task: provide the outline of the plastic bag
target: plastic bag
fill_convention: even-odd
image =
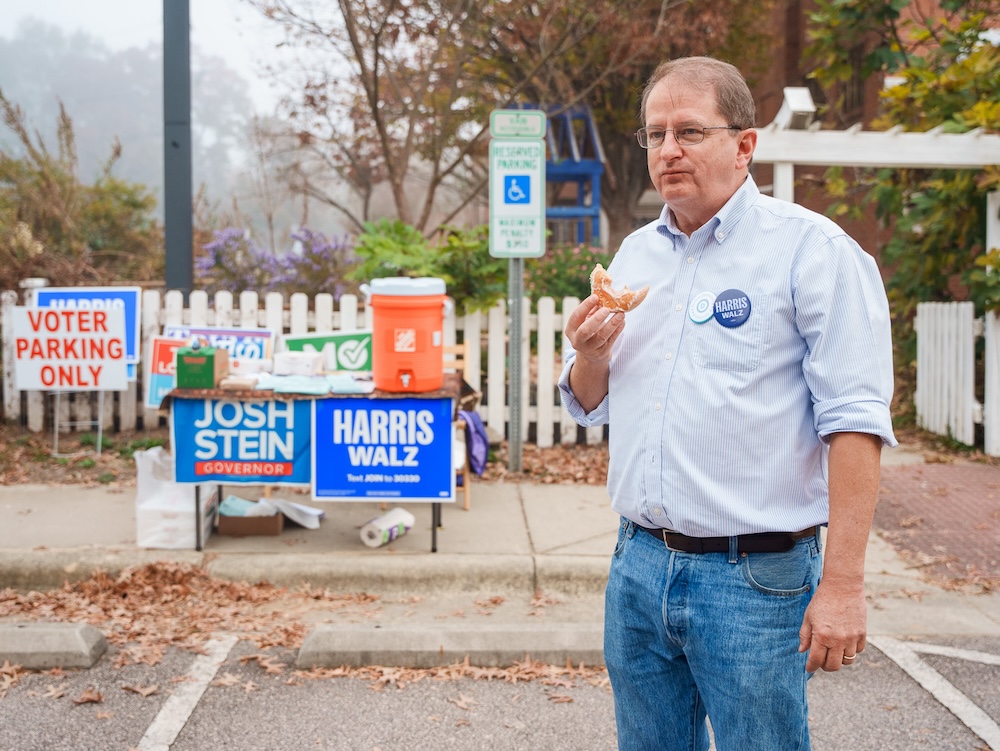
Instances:
[[[170,549],[195,549],[197,544],[195,520],[195,495],[197,486],[174,482],[174,464],[172,455],[160,445],[151,449],[134,453],[137,470],[136,519],[136,542],[139,547]],[[202,503],[202,543],[206,540],[211,532],[215,511],[215,497],[211,496],[212,486],[203,484],[201,493]]]

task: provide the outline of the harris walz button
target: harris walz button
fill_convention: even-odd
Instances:
[[[728,328],[735,328],[744,324],[749,318],[752,308],[749,296],[741,290],[735,288],[724,291],[717,296],[714,303],[714,318],[722,325]]]

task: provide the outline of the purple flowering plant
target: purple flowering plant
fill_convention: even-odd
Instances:
[[[211,294],[221,290],[237,293],[247,290],[263,294],[275,291],[281,292],[287,299],[292,293],[301,292],[311,297],[320,292],[330,293],[337,299],[346,292],[357,293],[358,283],[347,279],[346,274],[357,262],[349,238],[329,239],[324,233],[304,227],[290,236],[297,242],[295,248],[284,255],[276,256],[254,244],[248,232],[242,229],[230,227],[214,231],[212,241],[203,245],[195,260],[196,285]]]

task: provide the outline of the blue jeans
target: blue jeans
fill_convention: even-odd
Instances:
[[[809,751],[806,653],[798,653],[799,632],[807,604],[818,583],[821,569],[819,542],[815,537],[800,539],[788,553],[717,553],[695,554],[669,551],[663,543],[623,518],[611,566],[606,595],[604,653],[613,690],[619,751],[706,751],[710,745],[705,716],[710,718],[718,751]]]

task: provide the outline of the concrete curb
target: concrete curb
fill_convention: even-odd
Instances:
[[[603,627],[597,624],[550,623],[541,631],[537,626],[485,625],[474,629],[442,625],[433,628],[322,625],[316,627],[306,637],[296,659],[296,666],[302,668],[377,665],[419,668],[446,666],[468,659],[471,665],[486,667],[507,667],[527,658],[555,665],[570,663],[597,666],[603,665]]]
[[[610,562],[610,555],[594,556],[578,556],[540,555],[535,557],[536,573],[536,589],[544,593],[554,593],[569,596],[603,594],[607,584]]]
[[[63,549],[59,550],[48,550],[0,551],[0,588],[8,587],[20,591],[40,591],[58,589],[65,583],[83,581],[99,571],[104,571],[115,578],[125,569],[159,561],[167,561],[200,565],[205,555],[196,551],[128,550]]]
[[[215,557],[207,562],[207,569],[214,576],[230,580],[254,582],[265,580],[277,586],[295,587],[307,582],[311,586],[337,591],[368,591],[394,595],[402,595],[428,592],[533,591],[534,574],[532,561],[529,556],[505,555],[482,556],[438,553],[432,554],[387,556],[376,559],[369,556],[305,555],[278,555],[230,554]]]
[[[55,668],[91,668],[106,651],[108,644],[102,633],[92,626],[85,624],[61,623],[2,623],[0,627],[0,661],[8,661],[25,669],[40,670]]]
[[[429,592],[546,592],[567,595],[602,593],[607,579],[607,561],[600,557],[510,555],[406,554],[378,557],[330,553],[309,554],[209,553],[192,551],[63,549],[59,550],[0,551],[0,587],[22,591],[59,589],[65,583],[81,582],[100,570],[115,578],[127,569],[159,561],[203,565],[212,576],[232,581],[263,582],[290,588],[304,585],[336,591],[370,591],[393,596]]]

